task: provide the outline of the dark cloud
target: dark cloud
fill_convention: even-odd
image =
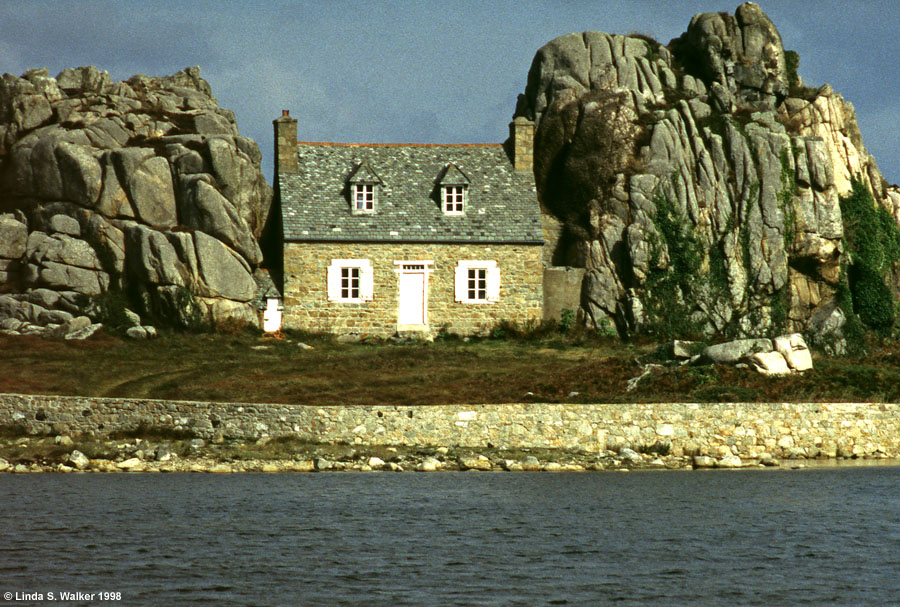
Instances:
[[[302,139],[345,141],[500,141],[506,136],[507,126],[536,49],[561,34],[595,29],[615,33],[643,32],[665,42],[683,33],[694,13],[706,11],[733,11],[739,2],[632,0],[558,0],[426,1],[417,0],[224,2],[153,0],[138,2],[71,0],[65,3],[28,0],[0,4],[0,70],[16,73],[45,65],[54,74],[65,67],[94,64],[120,80],[134,73],[165,74],[198,64],[222,106],[235,111],[242,133],[257,140],[265,156],[265,171],[271,176],[272,119],[288,108],[299,120]],[[801,53],[800,74],[811,84],[829,83],[855,105],[866,144],[890,182],[900,180],[900,159],[894,158],[900,139],[895,127],[897,87],[889,58],[900,52],[900,38],[893,31],[900,9],[895,0],[861,2],[780,0],[760,3],[782,33],[785,46]]]

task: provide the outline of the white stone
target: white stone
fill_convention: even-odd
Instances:
[[[797,372],[801,372],[812,369],[813,365],[809,349],[801,334],[795,333],[775,338],[774,342],[776,351],[782,354],[790,368]]]
[[[493,467],[492,462],[486,457],[482,455],[475,457],[465,457],[460,459],[460,464],[463,469],[476,470],[491,470]]]
[[[753,369],[764,375],[789,375],[791,371],[785,358],[780,352],[773,351],[771,352],[761,352],[753,354],[747,359]]]
[[[125,308],[123,311],[126,321],[129,326],[141,326],[141,321],[140,316],[136,313],[129,309]]]
[[[330,461],[320,457],[315,460],[315,469],[321,471],[326,470],[330,470],[334,469],[334,463]]]
[[[535,457],[529,455],[522,459],[520,463],[522,470],[527,471],[536,471],[541,469],[541,465],[539,460]]]
[[[695,468],[712,468],[716,466],[716,461],[714,458],[707,456],[700,455],[698,456],[694,456],[693,460],[693,464]]]
[[[133,339],[147,339],[148,336],[146,330],[140,326],[130,327],[126,330],[126,337]]]
[[[427,457],[416,469],[420,471],[425,471],[429,472],[439,470],[442,466],[441,461],[431,457]]]
[[[385,461],[380,458],[374,456],[369,458],[367,464],[370,468],[375,469],[379,469],[385,467]]]
[[[81,452],[77,450],[73,450],[69,456],[67,463],[79,470],[84,470],[90,464],[90,460]]]
[[[633,450],[629,448],[622,448],[619,452],[619,456],[633,464],[643,463],[642,457],[638,453]]]
[[[475,421],[477,418],[477,411],[460,411],[458,414],[458,421]]]
[[[742,461],[740,457],[733,455],[719,459],[716,463],[717,467],[724,468],[739,468],[743,466]]]
[[[120,462],[116,466],[117,468],[125,470],[129,470],[137,468],[143,465],[143,461],[136,457],[133,457]]]
[[[784,449],[789,449],[794,447],[794,440],[792,436],[787,435],[780,438],[777,442],[777,446]]]
[[[674,426],[671,424],[662,424],[656,427],[656,434],[659,436],[674,436],[675,432]]]

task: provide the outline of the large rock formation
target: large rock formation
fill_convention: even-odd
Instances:
[[[747,336],[802,331],[840,351],[842,326],[857,312],[860,295],[852,275],[857,257],[844,249],[841,196],[871,194],[881,211],[875,215],[895,217],[884,229],[884,238],[894,238],[900,207],[897,189],[888,187],[862,142],[853,107],[827,85],[815,90],[804,86],[797,73],[798,55],[784,50],[778,30],[756,4],[739,5],[735,15],[714,12],[694,16],[686,33],[666,46],[644,37],[588,32],[558,37],[537,52],[515,115],[536,120],[535,173],[546,216],[547,264],[585,268],[581,308],[588,323],[615,323],[621,333],[645,333],[670,336],[689,334]],[[882,285],[895,286],[892,268],[900,252],[880,267]]]
[[[0,82],[0,286],[6,315],[34,323],[43,310],[52,310],[57,324],[82,311],[103,316],[103,302],[115,301],[137,307],[146,317],[183,325],[234,318],[257,322],[249,302],[257,290],[252,275],[262,258],[258,242],[271,202],[271,191],[260,170],[261,155],[255,142],[239,135],[232,112],[219,108],[197,67],[159,78],[137,75],[124,82],[112,82],[108,74],[91,67],[64,70],[54,79],[45,70],[29,70],[19,78],[6,73]]]

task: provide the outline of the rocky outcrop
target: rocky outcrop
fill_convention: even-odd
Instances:
[[[853,107],[827,85],[815,90],[804,86],[797,73],[798,56],[784,50],[778,30],[756,4],[744,3],[732,15],[721,13],[696,14],[684,35],[665,46],[644,37],[588,32],[558,37],[537,52],[515,114],[535,120],[535,175],[546,217],[547,264],[585,268],[581,306],[584,320],[599,327],[612,320],[622,334],[756,336],[800,332],[841,351],[842,328],[858,303],[847,273],[855,258],[844,250],[841,198],[851,194],[855,182],[896,219],[900,217],[900,193],[888,187],[862,142]],[[884,284],[897,284],[888,266]]]
[[[256,314],[249,303],[256,293],[253,272],[263,259],[258,242],[271,204],[271,191],[260,170],[261,155],[255,142],[239,135],[232,112],[220,108],[196,67],[163,78],[136,75],[124,82],[112,82],[108,74],[91,67],[64,70],[53,79],[45,70],[30,70],[18,78],[6,73],[0,82],[0,293],[12,294],[6,298],[70,315],[82,311],[97,317],[109,316],[109,301],[134,307],[154,320],[182,325],[235,318],[256,323]],[[32,293],[53,293],[37,302]]]

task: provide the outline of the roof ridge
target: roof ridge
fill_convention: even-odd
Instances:
[[[347,147],[502,147],[503,143],[359,143],[337,142],[303,141],[298,141],[297,145],[311,145],[324,146]]]

